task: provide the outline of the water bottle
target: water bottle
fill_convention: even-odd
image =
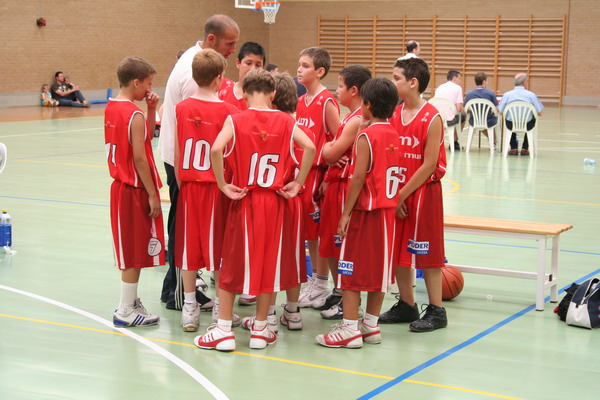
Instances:
[[[12,231],[11,218],[6,209],[5,208],[2,212],[0,220],[0,248],[6,246],[12,246]]]
[[[595,166],[596,164],[596,160],[589,158],[584,158],[583,163],[585,164],[583,165],[588,165]]]

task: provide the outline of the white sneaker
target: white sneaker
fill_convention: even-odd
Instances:
[[[199,329],[199,325],[200,307],[198,303],[192,304],[184,304],[182,311],[181,320],[181,324],[183,331],[188,332],[194,332]]]
[[[221,351],[234,351],[236,346],[235,341],[235,337],[233,331],[226,332],[220,328],[215,324],[212,324],[207,330],[206,334],[195,337],[194,344],[198,347],[204,349],[215,349]]]
[[[141,326],[148,326],[158,324],[161,318],[157,315],[149,314],[144,307],[139,298],[137,298],[132,308],[126,308],[121,310],[117,309],[113,315],[113,322],[114,326],[118,327]]]
[[[252,326],[251,331],[251,336],[249,346],[252,349],[263,349],[269,345],[275,343],[278,336],[273,332],[266,326],[261,330],[254,330],[254,326]]]
[[[287,326],[288,330],[302,330],[303,326],[300,310],[294,313],[288,312],[284,305],[283,309],[283,313],[280,318],[281,324]]]
[[[346,348],[361,348],[363,345],[362,335],[360,330],[354,330],[342,323],[334,325],[332,330],[327,334],[318,335],[316,339],[318,343],[326,347],[339,348],[341,347]]]
[[[379,325],[372,327],[368,325],[364,322],[364,319],[359,319],[359,328],[362,335],[363,341],[370,344],[379,344],[382,340]]]
[[[315,284],[314,281],[315,278],[309,278],[307,282],[301,289],[298,302],[298,306],[302,308],[311,307],[312,307],[312,302],[313,301],[309,300],[309,296],[312,291]]]
[[[215,325],[218,321],[219,309],[219,305],[215,302],[214,305],[212,309],[212,316],[211,323]],[[233,313],[232,316],[232,327],[236,327],[240,325],[241,324],[241,320],[238,314]]]
[[[302,288],[298,302],[298,306],[302,308],[305,307],[317,307],[322,306],[325,302],[328,296],[331,295],[331,291],[328,287],[324,287],[317,284],[315,279],[303,294]]]
[[[244,294],[243,294],[239,297],[238,302],[238,304],[241,305],[248,306],[255,305],[257,300],[257,297],[255,296]]]
[[[267,317],[267,325],[269,329],[270,330],[275,333],[278,333],[278,325],[277,318],[276,314],[269,314]],[[247,330],[251,330],[252,327],[256,318],[254,314],[253,316],[245,317],[242,319],[241,324],[242,328]]]

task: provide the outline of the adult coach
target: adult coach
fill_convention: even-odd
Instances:
[[[406,49],[407,53],[403,56],[398,58],[398,60],[402,60],[412,58],[418,58],[420,53],[420,46],[418,42],[414,40],[411,40],[407,42]]]
[[[236,44],[239,38],[239,28],[237,24],[231,17],[221,14],[210,16],[206,21],[204,27],[204,38],[186,51],[178,60],[169,77],[166,86],[160,137],[158,145],[167,175],[167,181],[171,203],[168,218],[168,258],[169,268],[165,277],[162,290],[161,300],[167,303],[165,308],[181,310],[183,305],[183,286],[180,272],[174,265],[175,222],[176,208],[179,190],[176,180],[174,168],[174,142],[176,134],[175,111],[176,104],[194,94],[198,87],[192,76],[192,60],[197,53],[204,49],[211,48],[218,52],[227,58],[236,51]]]

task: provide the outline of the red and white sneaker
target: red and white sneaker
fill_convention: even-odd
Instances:
[[[252,349],[263,349],[269,345],[275,343],[278,336],[273,332],[266,326],[261,330],[255,330],[253,325],[251,329],[251,336],[249,346]]]
[[[382,340],[379,325],[373,327],[368,325],[364,321],[364,319],[359,319],[359,328],[362,335],[363,342],[371,344],[379,344]]]
[[[231,351],[235,350],[235,337],[233,331],[225,331],[220,328],[216,324],[212,324],[207,330],[206,334],[198,336],[194,339],[194,344],[198,347],[204,349],[215,349],[221,351]]]
[[[277,318],[276,314],[269,314],[267,317],[267,325],[270,330],[275,333],[278,333],[278,325]],[[255,315],[251,316],[242,318],[241,323],[242,328],[247,330],[251,330],[255,320]]]
[[[361,348],[363,345],[363,338],[360,330],[354,330],[350,328],[343,323],[333,325],[332,330],[327,334],[321,335],[317,335],[316,339],[319,344],[326,347],[339,348]]]

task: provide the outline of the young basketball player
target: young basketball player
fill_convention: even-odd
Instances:
[[[154,160],[151,141],[155,122],[156,109],[159,99],[158,95],[151,90],[156,71],[146,60],[138,57],[128,57],[121,61],[117,69],[120,91],[116,98],[110,99],[105,111],[105,144],[110,175],[114,180],[111,187],[110,212],[116,265],[121,271],[121,297],[119,305],[113,316],[113,324],[120,327],[153,325],[159,323],[159,316],[148,313],[137,296],[137,289],[141,268],[165,265],[164,242],[164,232],[161,206],[158,191],[162,184]],[[142,110],[132,102],[146,99],[147,107],[147,121]]]
[[[428,86],[430,76],[427,64],[420,57],[396,61],[393,70],[393,79],[399,95],[405,101],[397,109],[391,121],[397,130],[401,140],[403,185],[400,190],[399,203],[397,214],[399,218],[399,247],[394,265],[400,294],[399,302],[380,317],[379,323],[411,322],[410,329],[416,332],[426,332],[447,326],[446,312],[442,305],[442,280],[441,269],[444,265],[443,209],[441,179],[446,172],[446,155],[443,140],[443,124],[437,109],[425,101],[420,96]],[[413,291],[413,268],[423,269],[429,302],[424,316],[420,319]]]
[[[235,106],[241,111],[246,110],[248,107],[243,97],[242,81],[245,76],[250,70],[263,68],[266,60],[265,50],[260,44],[253,42],[246,42],[241,47],[236,60],[236,64],[239,74],[239,80],[233,85],[226,86],[219,91],[219,98]]]
[[[339,107],[332,95],[321,82],[330,69],[332,60],[326,49],[319,47],[312,47],[300,51],[297,74],[298,82],[307,88],[307,93],[299,98],[296,113],[298,124],[309,128],[315,133],[317,142],[317,155],[306,183],[306,189],[301,196],[302,197],[305,214],[305,238],[308,242],[311,263],[316,270],[316,275],[302,290],[299,301],[300,307],[311,307],[316,300],[322,302],[332,292],[329,288],[329,271],[327,263],[318,257],[318,237],[320,217],[320,198],[322,194],[321,182],[327,166],[321,156],[322,146],[328,141],[332,140],[339,128]]]
[[[326,186],[321,208],[321,220],[319,234],[319,256],[326,261],[334,281],[337,282],[337,268],[342,238],[337,235],[337,227],[343,211],[347,192],[350,166],[348,161],[352,154],[354,143],[362,121],[360,87],[372,77],[369,69],[361,65],[352,65],[343,69],[338,76],[338,87],[336,91],[339,102],[349,109],[349,113],[344,117],[334,140],[325,144],[322,153],[323,159],[330,165],[325,174],[324,181]],[[341,291],[336,288],[328,298],[313,302],[313,308],[324,310],[321,314],[324,319],[341,319],[343,315],[341,300]]]
[[[385,78],[373,78],[366,82],[360,90],[363,117],[371,122],[369,127],[359,133],[357,138],[352,161],[353,169],[343,213],[338,226],[338,234],[344,236],[339,262],[337,287],[342,289],[344,308],[343,322],[337,325],[327,334],[316,336],[317,343],[327,347],[359,348],[363,346],[363,342],[376,344],[381,342],[381,333],[377,322],[385,294],[391,282],[396,226],[395,208],[398,204],[398,190],[401,179],[400,170],[400,140],[397,133],[387,120],[393,113],[398,101],[398,93],[392,82]],[[368,297],[365,317],[359,321],[358,314],[361,291],[368,291]]]
[[[298,305],[298,300],[300,292],[300,283],[307,282],[305,249],[299,246],[298,258],[295,263],[281,267],[288,269],[285,273],[297,275],[299,284],[295,287],[287,290],[287,301],[284,307],[280,320],[283,325],[287,326],[288,330],[299,330],[303,329],[302,317]],[[288,72],[272,74],[275,80],[275,94],[272,104],[274,108],[293,116],[298,102],[297,87],[293,79]],[[297,224],[300,239],[304,237],[304,224],[302,204],[300,195],[288,200],[288,214]],[[278,332],[278,324],[276,314],[276,293],[274,293],[268,313],[267,320],[269,329],[276,333]],[[255,320],[255,316],[242,318],[242,327],[249,330]],[[315,139],[314,133],[304,126],[298,125],[314,143]],[[303,152],[301,146],[295,145],[294,152],[297,160],[301,160]]]
[[[192,75],[199,88],[195,95],[177,104],[176,109],[177,133],[175,144],[175,158],[176,174],[180,189],[177,208],[176,235],[179,239],[175,244],[175,267],[182,269],[184,292],[184,305],[182,310],[181,325],[184,331],[198,331],[200,308],[196,300],[196,283],[197,271],[203,268],[213,272],[217,283],[228,202],[218,187],[210,163],[210,150],[228,115],[238,113],[239,109],[218,99],[216,92],[222,82],[222,75],[226,66],[224,57],[212,49],[205,49],[195,55],[192,64]]]
[[[227,351],[235,350],[235,337],[231,329],[233,304],[236,292],[257,295],[256,319],[251,328],[250,348],[261,349],[276,341],[276,334],[267,328],[267,316],[273,292],[295,288],[298,284],[298,275],[285,274],[283,266],[295,263],[302,245],[297,226],[289,217],[288,199],[295,197],[305,181],[315,154],[315,146],[304,132],[295,126],[295,120],[287,114],[270,108],[275,89],[273,76],[264,70],[255,70],[248,73],[243,81],[243,90],[250,109],[229,117],[212,147],[211,158],[216,179],[221,190],[232,200],[227,221],[219,286],[220,311],[218,323],[210,328],[206,334],[195,338],[197,347]],[[290,176],[297,161],[293,151],[293,142],[298,143],[304,150],[299,173],[295,180]],[[225,157],[233,173],[233,180],[231,184],[226,183],[223,174],[223,161]]]

